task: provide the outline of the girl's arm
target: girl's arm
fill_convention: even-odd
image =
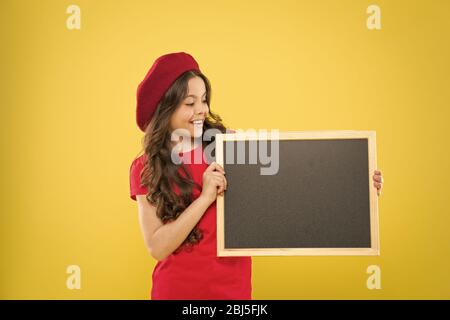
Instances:
[[[160,219],[156,216],[156,207],[150,204],[147,200],[145,195],[137,195],[139,218],[140,225],[144,238],[145,243],[148,250],[152,257],[159,261],[164,259],[168,256],[180,246],[198,222],[213,201],[202,195],[195,200],[182,212],[176,220],[163,224]]]
[[[180,214],[176,220],[163,224],[156,214],[156,206],[151,205],[147,200],[145,195],[136,195],[138,204],[139,220],[145,243],[150,253],[155,259],[159,261],[164,259],[177,249],[181,245],[198,222],[206,210],[216,199],[218,195],[222,195],[227,188],[227,184],[223,167],[214,161],[208,167],[203,174],[203,184],[202,191],[199,197],[195,200]]]

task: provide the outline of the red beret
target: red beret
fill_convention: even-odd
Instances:
[[[184,52],[176,52],[163,55],[157,58],[143,80],[142,80],[137,89],[137,97],[136,120],[139,127],[143,132],[151,119],[161,99],[176,79],[185,72],[191,70],[195,70],[200,71],[198,64],[192,56]]]

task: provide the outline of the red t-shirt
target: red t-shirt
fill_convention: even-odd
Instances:
[[[252,300],[251,269],[251,257],[218,257],[216,241],[216,201],[214,201],[205,212],[198,224],[203,234],[203,238],[196,244],[192,246],[190,251],[184,249],[177,253],[173,253],[163,260],[158,261],[153,271],[152,280],[151,300],[158,300],[163,299],[204,300],[209,299],[214,300],[231,299]],[[147,188],[140,186],[140,173],[145,163],[146,155],[144,154],[132,161],[130,169],[130,197],[136,201],[136,195],[142,195],[147,193]],[[183,164],[190,173],[195,182],[202,186],[203,173],[209,165],[202,156],[202,163],[194,163],[194,152],[202,152],[202,145],[192,150],[181,154],[182,158],[192,156],[192,162]],[[194,186],[192,195],[194,199],[198,198],[201,192]],[[177,186],[174,191],[178,194]]]

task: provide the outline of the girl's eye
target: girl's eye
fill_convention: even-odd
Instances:
[[[193,103],[189,104],[187,104],[185,105],[192,106],[195,104]],[[203,100],[203,103],[207,103],[206,99],[204,102]]]

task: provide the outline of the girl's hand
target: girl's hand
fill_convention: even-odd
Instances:
[[[375,172],[373,176],[374,183],[374,187],[377,188],[377,195],[379,196],[381,195],[381,191],[382,185],[384,182],[384,178],[383,180],[382,174],[380,170],[375,170]]]
[[[208,167],[203,174],[203,185],[201,195],[208,199],[211,202],[215,201],[218,195],[222,195],[227,188],[227,182],[225,176],[224,177],[225,172],[222,166],[215,162],[212,162]]]

